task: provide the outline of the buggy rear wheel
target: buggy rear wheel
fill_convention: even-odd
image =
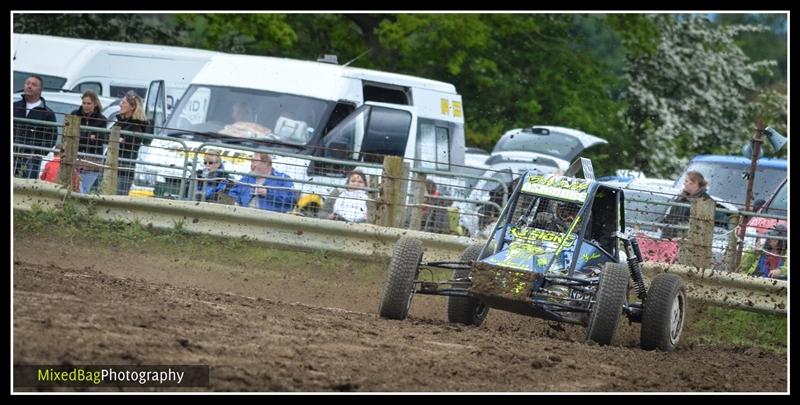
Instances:
[[[399,239],[394,248],[386,280],[382,291],[379,309],[380,317],[401,320],[405,319],[408,314],[414,292],[414,283],[418,274],[423,252],[422,242],[418,239],[406,236]]]
[[[673,351],[677,345],[684,325],[687,301],[686,288],[680,276],[673,274],[659,274],[654,277],[646,296],[642,320],[640,341],[642,349],[647,350],[657,349],[667,352]]]
[[[591,311],[587,328],[587,340],[594,341],[601,345],[609,345],[614,337],[626,298],[629,274],[627,265],[619,263],[606,263],[600,277],[594,305]]]
[[[488,314],[489,309],[484,303],[477,299],[472,297],[448,296],[448,321],[452,323],[461,323],[467,325],[471,325],[480,326]],[[464,262],[474,261],[479,259],[479,255],[482,249],[482,245],[474,245],[468,247],[462,254],[459,261]],[[465,278],[469,276],[470,269],[455,269],[453,273],[453,279]]]

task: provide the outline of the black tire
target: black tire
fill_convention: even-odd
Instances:
[[[667,352],[673,351],[678,344],[685,321],[687,300],[686,287],[679,275],[673,274],[666,274],[662,273],[654,277],[649,289],[648,289],[643,312],[640,341],[642,349],[647,350],[657,349]]]
[[[382,291],[379,309],[380,317],[402,320],[407,317],[414,291],[414,282],[417,276],[422,257],[423,249],[422,242],[418,239],[404,236],[399,239],[394,248],[386,280]]]
[[[449,322],[469,325],[480,326],[483,322],[488,314],[489,309],[484,303],[477,299],[471,297],[449,296],[447,314]],[[462,254],[459,261],[464,262],[474,261],[479,259],[479,255],[482,249],[482,245],[474,245],[468,247]],[[453,279],[467,277],[469,274],[469,269],[455,269],[453,273]]]
[[[587,340],[593,341],[601,345],[607,345],[611,343],[615,334],[626,298],[629,276],[629,271],[626,264],[618,263],[606,263],[600,276],[598,290],[595,297],[595,302],[590,314],[587,330]]]

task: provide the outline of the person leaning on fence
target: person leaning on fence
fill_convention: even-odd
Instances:
[[[367,208],[366,201],[368,197],[367,193],[365,189],[367,182],[366,175],[362,172],[358,170],[352,170],[347,176],[346,190],[341,192],[337,197],[331,213],[328,218],[331,219],[352,222],[363,222],[367,221]]]
[[[745,253],[742,258],[741,265],[742,272],[753,276],[773,278],[785,278],[787,275],[788,264],[787,245],[787,240],[781,239],[765,238],[762,246]],[[787,231],[784,224],[777,224],[767,232],[767,237],[787,237]]]
[[[686,176],[682,192],[672,202],[689,204],[698,199],[709,199],[711,198],[707,192],[708,183],[700,172],[696,171],[689,171]],[[671,206],[661,223],[676,225],[683,225],[688,224],[690,213],[690,207],[676,206]],[[664,239],[673,239],[682,237],[686,234],[685,230],[679,229],[672,227],[663,227],[661,237]]]
[[[58,134],[55,126],[46,126],[42,125],[14,123],[13,139],[14,145],[13,151],[14,155],[14,176],[18,177],[35,179],[38,175],[42,160],[42,156],[47,154],[56,144]],[[35,120],[56,122],[55,113],[46,105],[46,101],[41,95],[43,84],[43,79],[36,75],[31,75],[26,79],[21,99],[13,103],[14,118],[25,118]]]
[[[81,130],[80,134],[78,150],[80,159],[85,160],[84,164],[79,165],[79,171],[81,180],[80,189],[80,193],[88,193],[94,185],[102,170],[103,158],[103,147],[107,143],[108,133],[101,131]],[[81,120],[80,126],[87,126],[99,128],[105,128],[107,120],[105,116],[101,113],[103,107],[96,93],[91,90],[87,90],[82,95],[82,106],[71,112],[71,115],[79,116]]]
[[[121,134],[119,140],[119,157],[118,186],[117,193],[123,195],[127,195],[134,179],[134,172],[135,162],[138,156],[138,151],[143,144],[150,144],[149,139],[144,139],[138,136],[124,135]],[[114,127],[118,127],[123,131],[127,131],[143,133],[149,133],[152,129],[144,114],[144,110],[142,98],[130,90],[121,100]],[[122,161],[126,159],[129,161]]]
[[[294,207],[296,196],[293,190],[293,183],[288,175],[277,171],[272,168],[272,157],[266,153],[255,153],[251,162],[251,173],[245,176],[230,190],[229,194],[234,200],[237,206],[249,207],[278,212],[288,212]]]
[[[53,159],[46,163],[40,177],[41,180],[54,183],[58,183],[58,179],[61,163],[61,155],[62,145],[57,143],[53,151]],[[79,175],[76,167],[72,177],[72,185],[74,190],[78,190],[80,186]]]
[[[224,163],[221,159],[220,152],[216,150],[210,150],[206,152],[204,160],[204,169],[198,175],[198,179],[201,180],[198,184],[196,195],[196,200],[203,200],[209,202],[221,202],[222,197],[226,195],[230,188],[231,182],[230,176],[225,169]]]

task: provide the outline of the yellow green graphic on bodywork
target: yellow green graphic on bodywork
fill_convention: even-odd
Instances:
[[[527,177],[527,181],[523,184],[521,192],[536,195],[551,197],[563,200],[578,202],[584,202],[588,194],[588,188],[589,184],[587,180],[560,176],[548,176],[535,175]]]

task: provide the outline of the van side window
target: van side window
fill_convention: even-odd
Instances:
[[[355,110],[355,104],[349,102],[345,102],[340,101],[336,105],[323,131],[323,136],[325,136],[329,131],[335,127],[345,118],[351,113]]]
[[[97,95],[102,95],[102,84],[98,82],[83,82],[73,87],[72,91],[78,93],[82,93],[88,90],[93,90]]]
[[[368,101],[381,102],[404,105],[412,105],[409,89],[406,87],[400,87],[394,88],[387,85],[364,84],[363,89],[364,102]]]
[[[132,90],[138,95],[144,99],[146,96],[147,89],[142,87],[127,86],[117,85],[110,85],[110,96],[112,97],[119,98],[124,97],[127,92]]]
[[[420,120],[417,143],[416,147],[417,151],[418,161],[417,167],[427,169],[446,171],[450,171],[450,153],[449,149],[450,141],[450,132],[448,127],[436,125],[431,121],[425,120]]]

